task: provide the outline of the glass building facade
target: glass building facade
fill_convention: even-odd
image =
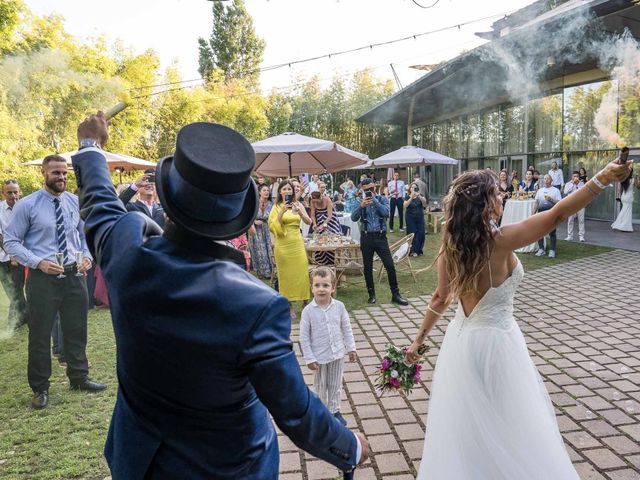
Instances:
[[[528,166],[532,165],[544,175],[554,160],[561,164],[566,181],[573,171],[584,166],[589,177],[618,155],[618,149],[614,137],[616,132],[630,148],[640,147],[640,83],[622,87],[617,81],[605,80],[560,89],[520,104],[503,104],[412,129],[414,144],[461,160],[461,171],[491,167],[495,171],[504,168],[518,171],[521,178]],[[612,221],[616,216],[615,188],[609,188],[587,208],[586,214],[588,218]],[[438,165],[430,167],[428,175],[432,195],[441,196],[454,173],[450,167]],[[635,195],[634,221],[640,224],[640,195]],[[610,106],[607,115],[596,116],[603,100]],[[609,138],[603,138],[602,129],[610,132]]]

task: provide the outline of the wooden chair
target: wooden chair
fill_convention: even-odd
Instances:
[[[426,212],[426,226],[430,228],[434,233],[438,233],[442,227],[444,218],[444,212]]]
[[[413,266],[409,255],[414,234],[411,233],[389,246],[393,260],[396,267],[396,271],[408,271],[412,276],[415,283],[417,283],[416,271]],[[378,282],[382,277],[384,267],[379,257],[376,254],[373,261],[379,265],[375,268],[379,268],[378,275]]]
[[[348,274],[358,275],[361,279],[363,278],[364,270],[362,255],[361,250],[359,245],[349,245],[344,247],[337,249],[335,253],[335,266],[338,283],[342,280],[345,281],[347,273]]]

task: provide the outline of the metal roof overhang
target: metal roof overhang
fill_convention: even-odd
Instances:
[[[580,63],[561,63],[551,66],[546,65],[548,57],[555,55],[560,58],[562,52],[546,52],[534,59],[527,53],[527,45],[532,42],[532,35],[548,35],[561,25],[568,13],[565,9],[555,15],[551,15],[552,11],[496,40],[457,57],[419,79],[361,116],[356,121],[367,123],[413,126],[448,117],[467,111],[475,111],[493,105],[511,101],[505,83],[506,76],[502,65],[482,58],[494,42],[508,42],[511,49],[515,49],[524,58],[538,66],[537,70],[542,72],[541,82],[597,68],[597,59],[586,56]],[[640,38],[640,7],[635,0],[594,0],[590,2],[583,2],[582,8],[589,8],[603,23],[605,30],[609,32],[620,32],[627,27],[636,38]]]

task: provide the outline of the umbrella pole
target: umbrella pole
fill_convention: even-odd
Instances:
[[[291,159],[292,153],[287,152],[288,158],[289,174],[289,178],[292,178],[292,164]]]

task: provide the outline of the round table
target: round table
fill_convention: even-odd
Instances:
[[[533,199],[520,200],[508,199],[505,206],[502,219],[501,226],[512,224],[524,220],[532,215],[535,202]],[[532,253],[538,251],[538,245],[536,241],[534,243],[516,250],[516,252],[523,253]]]
[[[338,217],[340,224],[346,226],[350,228],[350,235],[352,239],[356,242],[360,243],[360,232],[358,222],[354,222],[351,218],[350,214],[345,214]]]

